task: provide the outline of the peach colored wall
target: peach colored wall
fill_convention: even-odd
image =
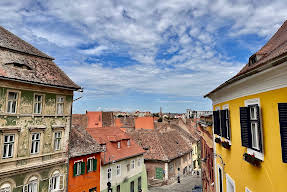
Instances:
[[[154,129],[154,121],[153,117],[139,117],[135,118],[135,129]]]
[[[88,128],[91,128],[102,127],[102,112],[87,112],[86,114],[88,118]]]

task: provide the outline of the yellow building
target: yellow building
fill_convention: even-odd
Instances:
[[[250,57],[248,64],[235,76],[227,81],[205,96],[212,99],[214,112],[214,159],[215,183],[217,192],[286,192],[287,164],[287,23],[286,21],[270,40],[260,50]]]

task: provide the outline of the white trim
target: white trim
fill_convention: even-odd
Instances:
[[[229,127],[227,135],[229,134],[230,136],[230,138],[229,139],[225,138],[223,138],[224,140],[229,142],[230,146],[231,144],[231,133],[228,132],[231,132],[231,129],[230,116],[229,104],[226,104],[222,106],[223,111],[224,110],[227,109],[229,113],[229,115],[228,113],[229,119],[228,124],[229,122],[228,129]]]
[[[75,161],[74,160],[74,164],[79,162],[83,162],[83,159]]]
[[[234,191],[231,191],[232,192],[236,192],[236,186],[234,180],[227,174],[226,173],[226,192],[231,192],[229,191],[227,191],[228,190],[227,185],[228,187],[227,183],[228,185],[228,181],[233,185]]]
[[[245,192],[251,192],[251,190],[246,187],[245,188]]]
[[[287,62],[284,63],[253,75],[248,77],[246,77],[222,88],[209,96],[212,100],[214,105],[228,101],[246,96],[252,95],[260,93],[287,87]]]
[[[88,173],[91,172],[95,171],[94,170],[94,162],[92,161],[91,165],[90,163],[90,168],[91,170],[87,170]],[[88,161],[91,160],[95,159],[95,156],[93,156],[88,158],[87,157],[87,162],[86,166],[88,166]],[[92,168],[93,169],[91,169],[91,168]]]
[[[260,109],[259,112],[260,122],[260,127],[257,127],[261,129],[261,133],[262,147],[263,152],[262,153],[254,150],[250,148],[247,148],[247,153],[251,155],[253,155],[257,158],[263,161],[264,161],[264,150],[263,133],[262,120],[260,111],[261,111]],[[253,98],[251,99],[246,100],[245,99],[244,104],[246,108],[248,105],[259,105],[259,110],[261,106],[260,105],[260,98]]]
[[[216,188],[217,192],[220,192],[220,188],[219,175],[219,169],[221,169],[221,173],[222,185],[222,192],[224,191],[223,184],[224,180],[223,179],[223,174],[224,176],[223,172],[223,168],[218,164],[216,164],[217,166],[216,165],[217,169],[216,168],[217,182],[216,180],[217,187]],[[214,159],[216,159],[215,157]]]

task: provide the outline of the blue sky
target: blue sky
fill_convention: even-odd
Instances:
[[[199,110],[211,110],[211,102],[202,96],[237,73],[248,60],[249,56],[258,50],[278,29],[286,19],[287,4],[283,1],[247,0],[234,1],[226,0],[152,0],[136,1],[108,0],[102,1],[88,0],[84,1],[76,0],[55,0],[39,1],[21,0],[0,0],[0,24],[33,45],[56,59],[55,61],[75,82],[84,88],[84,94],[75,94],[75,97],[83,96],[83,98],[75,102],[73,108],[75,113],[83,113],[87,110],[113,110],[132,111],[137,110],[158,112],[161,105],[166,112],[183,112],[188,108]]]

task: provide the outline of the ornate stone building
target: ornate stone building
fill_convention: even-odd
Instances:
[[[67,161],[68,140],[71,121],[71,116],[73,97],[73,92],[80,89],[62,70],[58,68],[51,57],[43,53],[0,26],[0,192],[28,192],[65,191],[66,187]]]

